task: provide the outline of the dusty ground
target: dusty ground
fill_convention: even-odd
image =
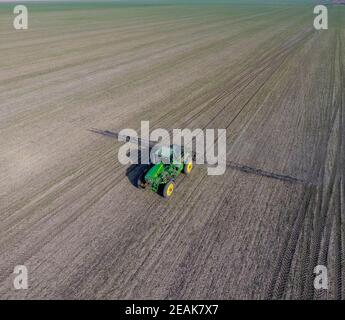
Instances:
[[[13,30],[11,7],[0,6],[0,298],[69,298],[168,298],[185,299],[345,298],[345,205],[345,135],[344,82],[345,8],[330,9],[330,30],[318,32],[313,29],[312,7],[302,6],[131,6],[29,6],[29,31]],[[155,194],[136,189],[130,182],[138,171],[119,164],[116,156],[121,143],[91,132],[92,127],[102,130],[138,129],[142,120],[151,120],[151,128],[226,128],[230,166],[223,176],[209,177],[203,167],[196,167],[191,177],[179,179],[175,196],[168,202]],[[29,290],[15,292],[12,282],[14,265],[26,264],[29,271]],[[315,291],[313,269],[318,263],[328,266],[329,290]],[[290,181],[275,179],[281,175],[299,179]],[[244,173],[243,166],[251,167]],[[260,173],[273,173],[272,177]]]

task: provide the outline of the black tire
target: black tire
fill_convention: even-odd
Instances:
[[[146,169],[138,176],[136,184],[137,187],[143,189],[146,187],[145,176],[148,170],[149,169]]]
[[[163,197],[167,199],[171,197],[175,188],[175,185],[173,180],[171,180],[164,186],[163,191]]]

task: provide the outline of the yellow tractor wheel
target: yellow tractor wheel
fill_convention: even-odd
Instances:
[[[164,186],[163,193],[164,198],[170,198],[172,196],[175,186],[173,182],[174,181],[170,181]]]
[[[193,166],[193,162],[191,161],[187,163],[184,165],[184,172],[187,176],[188,175],[191,173]]]

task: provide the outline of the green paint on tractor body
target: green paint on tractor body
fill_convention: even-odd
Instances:
[[[175,180],[182,171],[184,167],[183,163],[179,165],[171,164],[165,164],[161,162],[152,166],[147,173],[144,178],[145,180],[148,184],[153,192],[157,192],[160,186],[160,185],[164,185],[170,181],[171,180]]]
[[[151,191],[155,192],[159,191],[161,187],[168,186],[168,184],[172,184],[179,175],[183,171],[188,175],[192,167],[192,158],[190,153],[185,151],[184,148],[174,145],[168,147],[162,147],[157,150],[154,154],[158,157],[158,161],[151,163],[143,174],[139,178],[138,182],[138,186],[143,187],[143,188],[148,187]],[[170,187],[167,195],[164,189],[162,194],[166,197],[170,197],[170,190],[172,194],[173,187]],[[180,155],[179,157],[175,157],[176,154]]]

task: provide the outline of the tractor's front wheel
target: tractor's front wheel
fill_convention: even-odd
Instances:
[[[172,180],[170,181],[164,186],[163,193],[164,198],[170,198],[172,195],[174,191],[175,185],[173,181]]]
[[[191,161],[185,164],[183,169],[185,174],[188,175],[191,173],[193,166],[193,162]]]

